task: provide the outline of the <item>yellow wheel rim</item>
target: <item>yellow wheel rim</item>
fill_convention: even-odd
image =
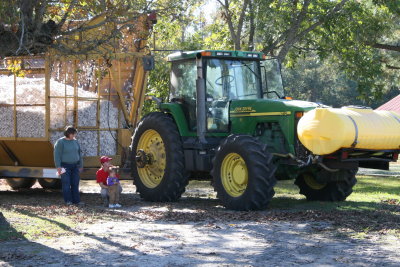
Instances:
[[[322,184],[317,182],[314,177],[310,174],[304,174],[303,176],[306,184],[311,188],[315,190],[320,190],[326,186],[326,183],[324,183]]]
[[[165,147],[162,139],[158,132],[154,130],[150,129],[145,131],[141,136],[139,140],[136,152],[142,150],[151,158],[150,163],[145,165],[143,168],[137,168],[140,178],[144,185],[149,188],[154,188],[158,186],[161,182],[163,178],[166,166],[166,156]]]
[[[245,162],[243,158],[239,154],[235,153],[228,153],[225,157],[222,163],[221,168],[221,176],[222,184],[225,190],[230,196],[234,197],[238,197],[242,195],[245,191],[247,187],[248,183],[248,170]]]

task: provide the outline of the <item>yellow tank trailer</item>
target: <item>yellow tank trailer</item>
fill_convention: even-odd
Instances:
[[[60,186],[53,160],[53,146],[55,141],[63,135],[63,130],[66,125],[74,125],[79,130],[78,139],[81,143],[84,157],[84,171],[81,175],[81,179],[94,179],[99,163],[99,155],[111,156],[115,165],[125,166],[129,164],[127,155],[133,130],[139,119],[145,95],[147,75],[153,64],[146,43],[153,22],[146,13],[138,17],[135,28],[126,28],[123,32],[123,38],[114,40],[97,48],[96,53],[88,53],[84,55],[71,55],[50,51],[44,55],[33,57],[14,57],[0,60],[0,178],[7,178],[7,182],[14,188],[30,188],[38,178],[43,188],[54,188]],[[72,49],[79,44],[84,44],[93,39],[101,33],[107,34],[115,25],[101,23],[106,17],[98,16],[82,25],[103,25],[86,31],[79,32],[67,46]],[[129,172],[122,173],[122,178],[130,178]]]
[[[298,124],[298,137],[302,144],[309,150],[317,155],[327,155],[344,148],[366,149],[373,150],[393,150],[400,148],[400,115],[394,112],[388,111],[376,111],[366,108],[357,108],[345,107],[340,109],[334,108],[317,108],[306,113],[300,120]]]

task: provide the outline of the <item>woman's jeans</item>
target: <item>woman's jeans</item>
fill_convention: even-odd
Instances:
[[[61,163],[62,167],[65,168],[66,172],[65,173],[61,175],[62,187],[63,196],[66,203],[71,202],[77,204],[80,202],[79,185],[80,178],[79,175],[79,169],[78,164],[75,164]]]

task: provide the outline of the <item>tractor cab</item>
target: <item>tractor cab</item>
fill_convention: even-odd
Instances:
[[[170,97],[170,102],[180,103],[183,109],[190,131],[197,131],[200,136],[206,132],[210,133],[217,132],[229,132],[229,105],[230,101],[241,100],[248,100],[266,98],[280,98],[283,94],[283,88],[279,65],[276,60],[267,60],[263,61],[263,54],[256,52],[228,51],[196,51],[192,52],[181,52],[170,55],[168,59],[172,63]],[[269,83],[263,83],[266,79]]]

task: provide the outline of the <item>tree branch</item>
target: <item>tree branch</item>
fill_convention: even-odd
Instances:
[[[308,8],[310,1],[305,0],[302,9],[294,22],[289,30],[281,35],[287,35],[284,37],[280,36],[279,40],[286,40],[283,44],[281,49],[278,54],[278,57],[282,62],[292,46],[299,40],[318,27],[323,24],[326,20],[330,18],[338,12],[343,9],[343,6],[350,0],[343,0],[332,8],[332,9],[322,16],[314,23],[307,28],[299,32],[300,26],[304,20],[307,14]],[[270,50],[276,48],[269,46],[268,49]],[[275,40],[274,44],[275,46],[278,44]]]
[[[297,34],[300,28],[301,24],[304,20],[307,14],[308,8],[310,4],[310,0],[305,0],[303,4],[302,8],[295,20],[293,22],[289,30],[282,48],[281,49],[278,54],[278,57],[282,63],[283,61],[289,51],[291,46],[297,41]]]
[[[386,68],[393,70],[400,70],[400,67],[395,66],[386,64],[386,66],[385,64]]]
[[[375,43],[371,45],[372,47],[380,49],[393,51],[400,52],[400,46],[398,45],[393,45],[377,43]]]
[[[229,7],[230,3],[229,0],[225,0],[224,4],[221,0],[217,0],[222,7],[223,7],[225,11],[226,21],[228,23],[228,27],[231,35],[232,40],[236,47],[236,42],[237,38],[233,23],[231,14],[230,13]]]
[[[70,13],[77,3],[77,0],[73,0],[68,7],[67,11],[66,12],[59,23],[58,23],[57,27],[57,31],[59,32],[66,21]]]
[[[15,53],[17,56],[19,52],[22,49],[24,41],[25,29],[25,25],[24,21],[25,22],[24,16],[25,15],[21,14],[21,26],[22,30],[21,31],[21,35],[19,41],[19,46]]]
[[[331,17],[336,13],[340,11],[343,7],[349,0],[343,0],[338,4],[330,11],[324,16],[317,21],[317,22],[313,24],[309,27],[298,34],[297,37],[299,39],[303,37],[307,34],[315,29],[319,26],[323,24],[327,19]]]

